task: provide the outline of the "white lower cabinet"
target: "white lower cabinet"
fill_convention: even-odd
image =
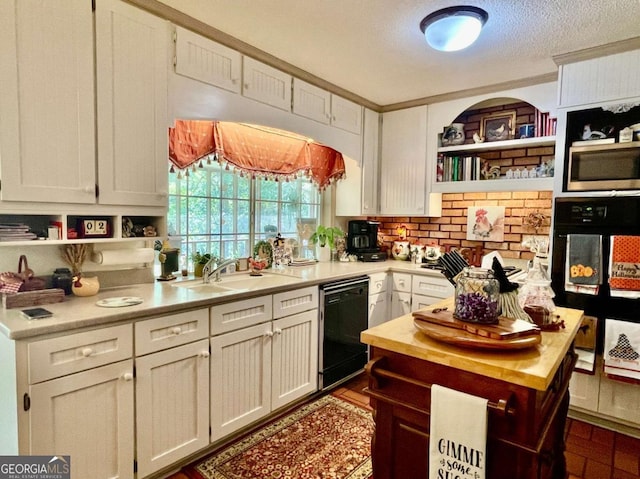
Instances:
[[[273,310],[275,315],[293,313],[287,316],[254,325],[211,337],[211,442],[216,441],[260,419],[276,409],[317,390],[318,327],[317,286],[273,295]],[[238,311],[244,310],[243,300],[226,306],[227,315],[236,307]],[[212,307],[212,325],[218,323]]]
[[[391,319],[389,313],[389,298],[387,289],[388,279],[387,272],[383,273],[376,273],[369,275],[369,295],[368,324],[369,328],[379,325]]]
[[[27,348],[29,385],[28,430],[29,441],[28,450],[20,453],[35,455],[69,455],[71,459],[71,475],[72,479],[97,478],[134,478],[134,374],[132,356],[132,329],[130,324],[29,342]]]
[[[203,308],[135,322],[136,409],[137,478],[145,477],[207,446],[209,442],[209,322],[209,309]]]
[[[134,386],[132,361],[128,360],[30,386],[31,410],[31,455],[69,455],[71,462],[71,479],[100,478],[134,478],[134,438],[132,425],[134,421]]]
[[[397,318],[405,315],[411,312],[411,292],[392,291],[391,296],[391,319]]]
[[[209,441],[209,344],[207,339],[136,358],[136,433],[138,477],[145,477],[207,446]]]
[[[454,287],[442,276],[411,274],[394,272],[392,275],[391,318],[395,318],[422,309],[454,295]]]
[[[640,426],[640,387],[636,384],[632,384],[609,378],[600,373],[601,364],[599,361],[596,373],[592,375],[574,372],[570,380],[570,405],[595,416],[632,425],[636,427]]]

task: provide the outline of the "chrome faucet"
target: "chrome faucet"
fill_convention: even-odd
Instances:
[[[233,264],[236,264],[237,260],[238,259],[232,258],[226,260],[222,260],[213,256],[205,265],[203,269],[202,275],[204,283],[209,283],[213,275],[215,282],[221,281],[221,272]]]

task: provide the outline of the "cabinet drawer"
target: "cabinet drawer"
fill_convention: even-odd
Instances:
[[[135,323],[135,354],[138,356],[180,345],[208,337],[208,308],[186,312],[142,321]]]
[[[437,277],[417,275],[413,275],[412,282],[412,292],[416,294],[425,295],[440,298],[447,298],[454,295],[454,288],[452,284],[447,281],[444,277],[441,278]]]
[[[272,295],[265,296],[213,306],[211,309],[211,335],[215,335],[228,332],[242,328],[255,325],[272,319]]]
[[[369,275],[370,280],[369,283],[369,294],[371,295],[383,292],[387,290],[387,273],[377,273]]]
[[[398,273],[393,272],[392,277],[393,291],[411,292],[412,282],[412,274]]]
[[[29,383],[34,384],[45,380],[70,374],[122,360],[131,358],[133,353],[133,341],[131,324],[122,325],[33,342],[28,345],[29,377]]]
[[[275,319],[317,308],[318,306],[318,286],[313,286],[275,294],[273,296],[273,315]]]
[[[426,308],[431,305],[440,301],[441,301],[441,298],[431,296],[416,294],[412,294],[411,305],[411,312]]]

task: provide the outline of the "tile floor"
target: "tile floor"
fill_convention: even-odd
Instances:
[[[640,440],[614,432],[573,419],[568,419],[567,424],[566,456],[568,475],[568,479],[640,479]],[[363,373],[331,392],[334,395],[371,410],[368,397],[362,393],[362,389],[367,386],[367,378]],[[177,473],[166,479],[189,479],[183,473]]]

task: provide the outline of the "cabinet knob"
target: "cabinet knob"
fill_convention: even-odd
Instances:
[[[402,279],[401,279],[398,281],[399,285],[403,286],[405,285],[405,281]]]
[[[200,353],[200,357],[205,358],[209,358],[210,356],[210,355],[209,351],[205,350]]]
[[[83,188],[83,192],[89,194],[95,194],[95,185],[88,185]]]
[[[282,330],[278,328],[276,328],[274,332],[275,334],[280,335],[282,334]]]
[[[122,379],[125,381],[132,381],[134,378],[133,374],[131,372],[127,372],[122,375]]]
[[[92,348],[87,347],[87,348],[82,349],[82,354],[84,357],[88,357],[92,356],[94,352]]]
[[[169,331],[174,335],[180,335],[182,331],[180,327],[174,327]]]
[[[268,331],[264,333],[264,337],[273,337],[274,333],[272,331]]]

